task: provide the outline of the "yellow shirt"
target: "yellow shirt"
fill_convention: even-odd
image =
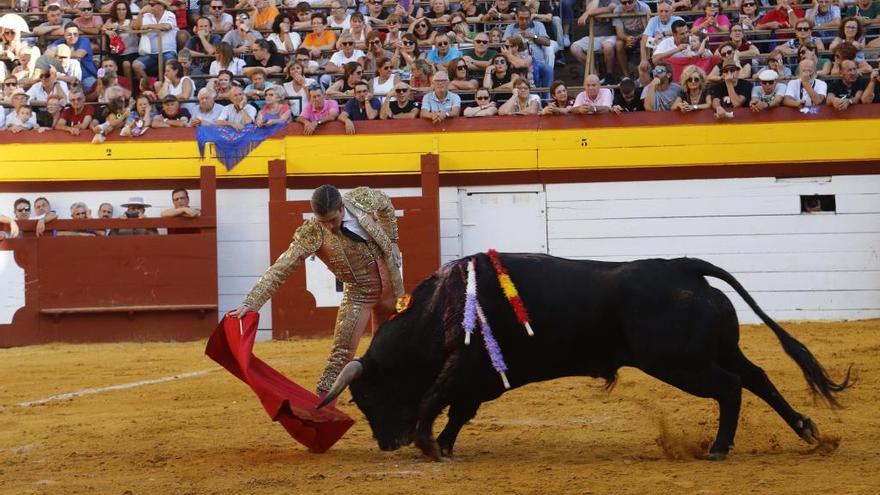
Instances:
[[[271,29],[273,23],[275,19],[279,14],[278,9],[274,6],[270,6],[261,13],[258,9],[256,12],[254,21],[255,29],[261,30]]]
[[[331,30],[327,29],[320,38],[313,31],[307,34],[301,46],[309,48],[319,47],[329,45],[335,45],[336,37],[335,33]]]

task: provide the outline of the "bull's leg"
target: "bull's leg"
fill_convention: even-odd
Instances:
[[[709,451],[709,460],[721,460],[725,458],[733,446],[740,411],[742,386],[739,376],[730,373],[714,363],[702,368],[696,368],[664,370],[645,370],[646,372],[667,383],[696,396],[715,399],[719,405],[719,426],[716,438]]]
[[[819,438],[819,432],[817,426],[807,417],[793,409],[769,379],[763,369],[751,362],[740,352],[734,363],[730,366],[724,366],[739,375],[745,388],[750,391],[770,405],[803,440],[809,443],[816,443]]]
[[[443,409],[451,404],[453,400],[453,389],[460,378],[461,373],[457,372],[460,357],[454,353],[448,358],[436,380],[425,394],[420,404],[414,443],[427,456],[434,460],[440,460],[440,449],[433,436],[433,426],[434,422]]]
[[[447,457],[451,456],[456,439],[462,428],[468,421],[474,417],[481,403],[476,401],[466,400],[457,400],[451,404],[448,414],[448,421],[445,427],[438,437],[437,441],[440,448],[440,452],[442,456]]]

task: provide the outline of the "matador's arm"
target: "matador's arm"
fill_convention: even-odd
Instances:
[[[377,190],[373,190],[376,195],[376,216],[379,223],[382,228],[388,236],[392,243],[397,243],[399,238],[397,219],[395,215],[395,209],[389,197],[383,191]]]
[[[301,266],[305,258],[316,252],[320,247],[323,241],[322,229],[318,223],[312,220],[308,220],[296,230],[292,242],[286,251],[280,255],[272,266],[267,269],[245,298],[244,305],[255,311],[259,310],[294,270]]]

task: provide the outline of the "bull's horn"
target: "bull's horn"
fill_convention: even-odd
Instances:
[[[355,360],[348,363],[339,374],[331,388],[327,394],[317,407],[318,409],[322,408],[335,399],[356,379],[360,376],[363,371],[363,364],[359,361]]]

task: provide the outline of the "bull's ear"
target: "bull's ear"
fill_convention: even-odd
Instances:
[[[363,365],[359,360],[354,360],[347,364],[340,373],[329,391],[322,401],[317,406],[318,409],[322,408],[335,399],[356,379],[363,373]]]

